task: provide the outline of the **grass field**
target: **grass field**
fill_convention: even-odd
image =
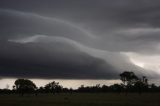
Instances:
[[[0,95],[0,106],[160,106],[160,93],[156,93],[152,94],[148,93],[149,94],[144,94],[140,95],[136,94],[128,94],[128,96],[126,96],[123,94],[104,93],[96,93],[90,94],[77,93],[73,94],[60,94],[54,95],[48,94],[38,95],[37,97],[32,95],[26,95],[23,97],[16,95]]]

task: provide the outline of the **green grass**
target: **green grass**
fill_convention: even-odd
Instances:
[[[156,93],[152,94],[151,93],[139,95],[137,94],[128,94],[128,96],[126,96],[123,94],[104,93],[95,93],[91,94],[87,93],[76,93],[74,94],[59,94],[55,95],[49,94],[38,95],[37,97],[32,95],[26,95],[23,97],[16,95],[0,95],[0,106],[160,106],[160,93]]]

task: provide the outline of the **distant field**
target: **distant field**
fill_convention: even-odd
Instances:
[[[136,94],[130,94],[127,96],[126,96],[123,94],[102,93],[96,93],[90,94],[88,93],[84,94],[76,93],[74,94],[60,94],[54,95],[48,94],[44,95],[38,95],[37,97],[32,95],[26,95],[23,97],[16,95],[0,95],[0,106],[160,106],[160,93],[156,93],[152,94],[148,93],[149,94],[144,94],[140,95]]]

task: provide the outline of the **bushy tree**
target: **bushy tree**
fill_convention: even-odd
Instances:
[[[53,81],[53,82],[46,84],[45,87],[46,92],[48,92],[49,94],[49,92],[54,94],[59,92],[62,91],[63,87],[61,85],[60,86],[58,82]]]
[[[14,87],[15,90],[23,96],[24,93],[30,93],[34,92],[37,88],[35,84],[30,80],[26,79],[17,79],[14,84],[15,84]]]
[[[120,74],[121,81],[122,79],[123,84],[127,86],[127,85],[131,85],[135,83],[138,79],[138,77],[133,73],[135,72],[130,72],[126,71]]]

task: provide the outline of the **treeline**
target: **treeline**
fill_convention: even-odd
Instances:
[[[148,84],[148,80],[147,77],[143,76],[142,78],[138,78],[133,72],[129,72],[127,71],[120,74],[120,79],[122,82],[121,84],[117,84],[109,85],[111,86],[97,84],[96,86],[86,86],[82,85],[78,88],[77,89],[73,89],[65,88],[57,82],[54,81],[49,83],[42,87],[40,87],[38,88],[35,83],[28,79],[17,79],[14,84],[12,90],[8,89],[0,89],[0,93],[3,94],[19,94],[23,96],[25,94],[32,94],[36,95],[44,93],[50,93],[54,94],[63,93],[99,93],[106,92],[121,93],[125,93],[126,95],[129,93],[137,93],[141,94],[144,92],[160,92],[160,86],[156,86],[155,84]]]

